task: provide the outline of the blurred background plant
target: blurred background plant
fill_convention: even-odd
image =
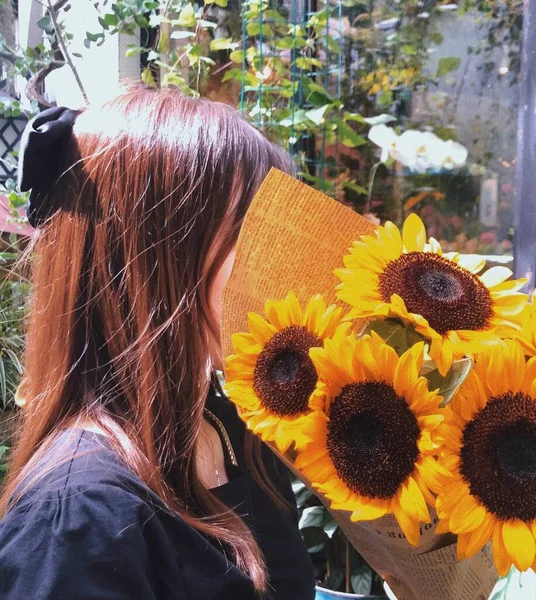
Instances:
[[[0,284],[0,401],[3,410],[13,408],[14,396],[22,374],[21,354],[24,348],[23,331],[23,325],[26,312],[26,299],[27,285],[3,280]],[[5,253],[1,253],[0,260],[4,260]]]
[[[462,251],[498,254],[511,253],[514,156],[511,151],[515,119],[497,118],[504,108],[514,118],[518,104],[515,89],[504,102],[504,87],[516,88],[519,79],[523,7],[521,0],[420,0],[211,0],[200,4],[181,0],[104,0],[93,2],[93,22],[87,22],[83,45],[66,29],[66,17],[73,9],[69,0],[47,0],[43,16],[36,22],[42,33],[40,44],[22,49],[0,37],[0,56],[11,74],[25,79],[30,112],[51,105],[42,82],[62,67],[72,71],[83,96],[88,97],[77,71],[94,48],[119,35],[133,40],[126,44],[126,56],[140,59],[140,78],[150,85],[177,85],[187,94],[208,96],[240,107],[245,116],[294,154],[305,180],[358,210],[400,223],[409,210],[420,210],[427,225],[434,225],[438,238]],[[374,195],[368,199],[369,172],[377,161],[376,148],[365,139],[369,125],[379,124],[378,116],[387,113],[400,133],[407,129],[427,130],[442,140],[461,142],[471,153],[466,168],[447,173],[415,172],[390,164],[378,169]],[[492,214],[481,218],[483,195]],[[441,182],[459,179],[449,194]],[[22,112],[15,103],[8,110]]]

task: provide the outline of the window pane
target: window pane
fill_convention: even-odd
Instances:
[[[376,130],[377,144],[392,144],[384,149],[394,158],[377,170],[370,202],[363,207],[363,199],[355,201],[358,209],[368,209],[382,220],[392,220],[399,224],[411,212],[418,212],[425,222],[430,234],[440,240],[445,250],[492,255],[507,262],[512,253],[512,232],[515,185],[522,21],[522,2],[514,1],[441,3],[400,0],[366,3],[358,2],[346,12],[344,25],[350,42],[347,51],[348,93],[357,109],[368,115],[387,114],[395,118],[386,126],[394,128],[397,138],[388,129]],[[365,157],[365,173],[370,173],[374,163],[380,156],[380,148],[372,146],[370,156]]]

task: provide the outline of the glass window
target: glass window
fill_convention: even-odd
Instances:
[[[372,139],[390,153],[390,159],[376,170],[370,199],[356,198],[353,204],[375,214],[383,221],[388,219],[400,224],[410,211],[420,213],[431,235],[440,241],[445,250],[491,255],[496,262],[510,262],[512,257],[513,221],[516,184],[517,138],[523,5],[516,1],[461,1],[454,3],[404,0],[374,1],[356,3],[345,10],[344,24],[349,42],[346,52],[348,83],[347,93],[353,103],[352,108],[368,116],[386,114],[394,119],[372,130]],[[362,156],[364,177],[369,177],[381,149],[374,146]]]

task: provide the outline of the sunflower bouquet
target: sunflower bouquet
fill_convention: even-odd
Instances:
[[[236,330],[237,323],[227,324],[225,331],[233,336],[226,364],[226,391],[250,430],[261,437],[319,497],[356,548],[385,579],[398,598],[463,598],[469,585],[484,598],[496,579],[490,564],[492,558],[500,575],[513,564],[521,570],[533,566],[536,555],[536,458],[536,359],[525,359],[536,343],[527,333],[536,317],[521,289],[525,281],[512,281],[509,269],[496,266],[479,275],[486,264],[479,258],[443,253],[439,244],[427,235],[419,217],[410,214],[401,231],[393,223],[367,231],[346,240],[347,252],[334,259],[342,239],[325,250],[332,255],[322,266],[330,269],[331,288],[318,275],[307,274],[299,258],[282,279],[300,291],[283,294],[257,272],[245,277],[253,281],[250,297],[259,295],[280,292],[265,299],[263,310],[248,311],[246,332]],[[317,199],[327,211],[340,211],[341,207],[325,198]],[[427,573],[434,564],[443,575],[431,583]],[[297,184],[278,173],[268,176],[291,187]],[[461,572],[455,561],[471,557],[471,567]],[[251,229],[247,222],[236,253],[240,252]],[[295,256],[289,237],[279,243],[290,245],[288,257]],[[264,197],[274,188],[265,185],[259,194]],[[244,263],[238,260],[238,269],[244,271]]]

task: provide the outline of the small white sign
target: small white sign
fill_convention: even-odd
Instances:
[[[479,217],[482,225],[486,227],[497,227],[498,211],[498,181],[497,177],[491,177],[483,180],[481,184]]]

